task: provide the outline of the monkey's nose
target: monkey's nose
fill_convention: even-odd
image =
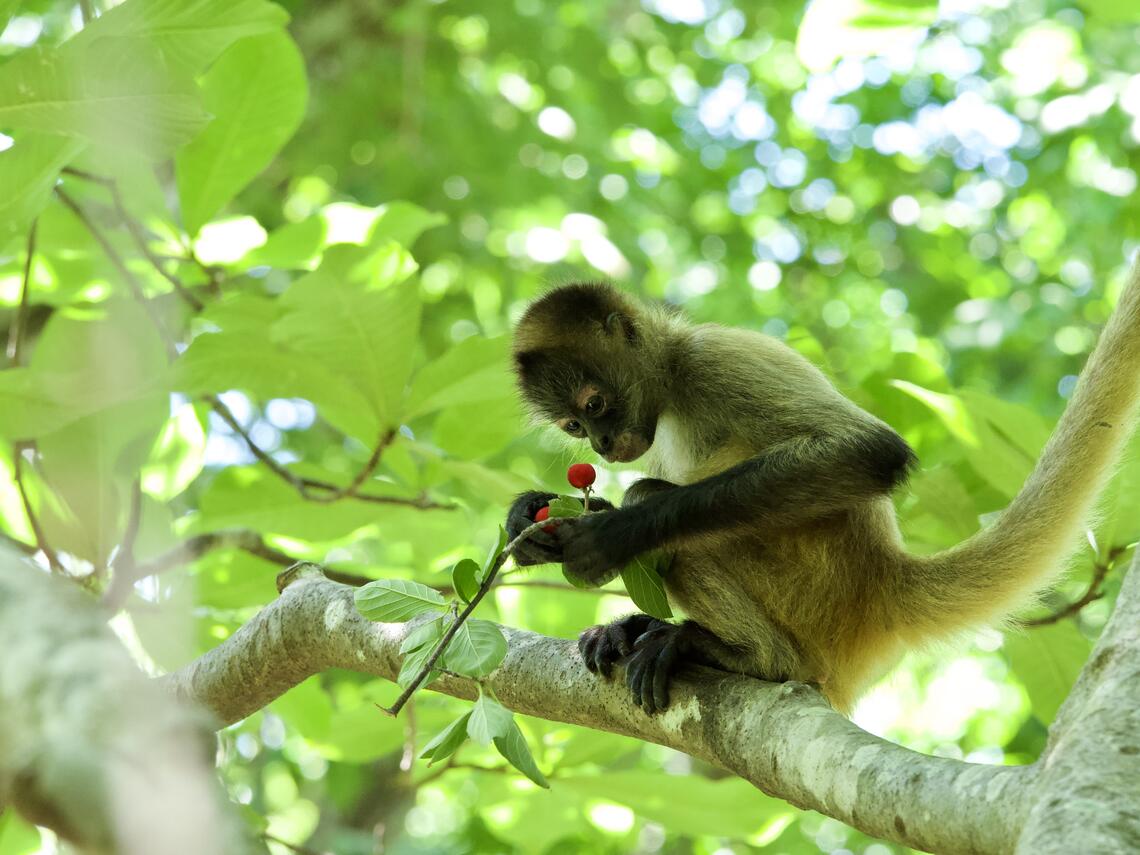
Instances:
[[[613,438],[609,435],[602,435],[593,444],[594,450],[599,454],[604,456],[612,450],[613,446]]]

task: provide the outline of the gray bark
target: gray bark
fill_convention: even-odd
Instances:
[[[106,625],[106,614],[74,584],[54,578],[22,559],[0,549],[0,810],[10,805],[32,822],[49,827],[87,852],[132,855],[220,855],[247,850],[237,820],[230,817],[213,769],[214,742],[207,715],[181,707],[136,668],[125,650]]]
[[[1018,855],[1036,855],[1043,852],[1140,853],[1140,568],[1140,551],[1124,581],[1113,613],[1080,676],[1051,729],[1049,742],[1040,760],[1038,791],[1017,848]]]
[[[651,718],[631,703],[623,684],[602,682],[583,667],[573,642],[505,628],[510,645],[506,659],[488,680],[499,700],[517,712],[626,735],[672,747],[737,773],[767,793],[842,820],[870,834],[919,848],[943,852],[1012,852],[1031,806],[1038,768],[984,766],[922,755],[868,734],[830,708],[818,692],[803,684],[778,685],[704,669],[675,684],[670,710]],[[354,609],[353,588],[329,581],[315,567],[287,575],[282,595],[220,646],[166,679],[171,690],[211,708],[224,723],[235,722],[259,709],[307,677],[330,668],[346,668],[393,680],[400,668],[399,646],[409,626],[369,622]],[[430,688],[461,698],[476,697],[472,682],[443,677]]]

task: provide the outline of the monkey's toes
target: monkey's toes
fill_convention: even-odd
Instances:
[[[675,625],[663,624],[644,633],[638,640],[634,651],[626,667],[626,682],[633,696],[634,703],[642,707],[645,712],[651,715],[667,708],[669,704],[669,688],[674,668],[681,650],[681,628]]]
[[[590,627],[580,634],[578,644],[579,650],[587,669],[594,673],[599,673],[607,679],[611,676],[614,663],[630,652],[630,646],[623,629],[615,624]]]

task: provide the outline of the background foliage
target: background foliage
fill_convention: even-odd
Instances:
[[[525,301],[548,284],[576,277],[610,277],[637,293],[681,304],[694,319],[751,327],[782,338],[824,367],[848,395],[898,428],[918,450],[924,467],[897,501],[911,548],[931,551],[965,538],[1017,491],[1109,311],[1139,230],[1140,28],[1131,1],[835,0],[757,4],[714,0],[314,3],[255,0],[0,1],[0,309],[11,332],[0,388],[0,529],[42,562],[126,608],[113,622],[148,668],[175,668],[226,637],[272,596],[280,565],[305,557],[356,577],[410,580],[445,589],[456,561],[486,556],[512,494],[534,486],[562,490],[565,464],[589,456],[524,425],[506,370],[506,331]],[[797,812],[682,755],[617,737],[528,719],[520,723],[551,790],[533,785],[476,742],[432,768],[412,757],[470,705],[426,692],[396,721],[378,712],[400,689],[352,673],[316,677],[221,736],[223,772],[231,792],[272,842],[337,852],[893,852],[832,820]],[[953,651],[919,652],[864,700],[854,717],[865,727],[920,750],[987,763],[1032,761],[1115,596],[1116,566],[1139,534],[1140,462],[1124,465],[1067,581],[1039,611],[1104,594],[1076,614],[1028,631],[980,634]],[[621,594],[574,591],[553,568],[505,576],[478,615],[561,637],[631,608]],[[11,817],[0,818],[0,854],[36,852],[41,834]],[[635,473],[609,470],[597,485],[613,500]]]

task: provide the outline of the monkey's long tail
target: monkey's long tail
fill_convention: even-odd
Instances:
[[[1131,270],[1115,311],[1080,376],[1069,403],[1036,466],[1017,496],[993,523],[958,546],[929,557],[915,558],[902,582],[903,592],[914,594],[913,611],[923,626],[914,626],[925,636],[933,630],[956,631],[1002,619],[1031,600],[1033,594],[1049,584],[1074,550],[1095,503],[1135,425],[1140,394],[1140,260]]]

